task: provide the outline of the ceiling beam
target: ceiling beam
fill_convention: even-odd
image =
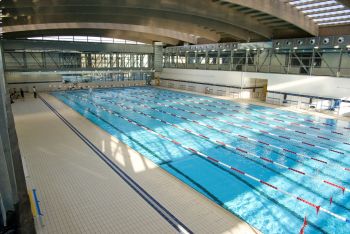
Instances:
[[[338,25],[334,26],[320,27],[320,36],[326,36],[339,35],[344,35],[344,32],[350,32],[350,26],[349,24],[347,25]]]
[[[58,6],[53,9],[52,7],[38,7],[34,9],[33,8],[5,9],[3,14],[8,16],[3,19],[4,25],[31,24],[51,23],[70,22],[98,22],[132,24],[138,25],[151,26],[162,28],[172,29],[175,31],[179,31],[205,38],[213,42],[216,42],[220,40],[220,36],[216,33],[205,29],[190,21],[189,17],[185,18],[174,14],[162,14],[162,12],[150,11],[144,11],[137,9],[129,9],[114,7],[101,7],[83,6],[78,8],[72,7],[74,8]]]
[[[170,38],[195,44],[197,43],[197,38],[193,35],[188,34],[165,29],[156,28],[147,26],[135,25],[125,24],[103,23],[83,23],[70,22],[66,23],[57,23],[37,24],[25,25],[3,26],[3,34],[9,33],[20,32],[44,30],[51,30],[74,29],[83,29],[81,28],[90,29],[101,29],[116,30],[127,31],[157,35],[164,37]]]
[[[207,41],[216,42],[220,41],[220,36],[217,32],[224,31],[240,41],[261,40],[265,38],[247,30],[224,23],[197,17],[196,18],[186,15],[179,16],[178,14],[170,13],[164,13],[145,11],[141,12],[138,10],[113,8],[112,11],[105,9],[103,15],[96,14],[96,10],[92,9],[87,10],[86,7],[80,10],[78,14],[76,10],[57,7],[53,13],[51,8],[48,9],[44,8],[35,14],[32,12],[30,16],[29,13],[30,9],[20,10],[15,14],[11,11],[7,10],[7,13],[13,16],[4,18],[4,25],[12,25],[23,24],[21,25],[39,24],[43,22],[49,23],[72,22],[89,22],[92,20],[95,22],[119,23],[141,25],[147,25],[159,28],[171,28],[173,30],[195,35],[201,38],[205,38]],[[66,15],[62,12],[69,13]],[[96,8],[101,10],[101,8]]]
[[[309,33],[313,35],[318,35],[318,25],[316,24],[310,19],[291,5],[289,3],[278,0],[258,0],[260,1],[252,0],[223,0],[231,3],[258,10],[288,22]]]
[[[173,45],[177,45],[181,42],[175,39],[152,34],[136,32],[123,30],[111,30],[99,29],[83,28],[78,29],[64,29],[56,30],[58,29],[50,30],[35,30],[31,31],[17,32],[9,33],[5,34],[5,39],[24,38],[42,36],[93,36],[114,38],[137,41],[148,44],[151,44],[156,41],[160,41],[166,44]]]
[[[41,14],[37,16],[30,17],[29,21],[27,17],[23,19],[20,17],[16,19],[6,19],[4,25],[23,25],[40,24],[41,22],[52,23],[72,22],[83,23],[94,21],[93,23],[116,23],[140,25],[148,25],[157,28],[170,28],[175,31],[183,32],[189,34],[195,35],[200,38],[204,38],[209,41],[214,42],[218,42],[220,38],[219,32],[225,31],[228,34],[240,41],[261,40],[265,38],[247,30],[237,27],[232,27],[231,25],[224,23],[220,23],[210,20],[198,18],[192,18],[186,15],[179,18],[179,20],[173,20],[171,15],[164,16],[150,17],[145,12],[141,18],[139,14],[134,16],[132,15],[104,15],[86,14],[54,15],[49,15]]]
[[[80,7],[90,6],[95,7],[103,6],[107,8],[119,7],[119,8],[139,10],[141,14],[150,11],[156,11],[161,12],[164,14],[177,14],[179,19],[186,15],[192,19],[203,19],[212,21],[216,24],[223,23],[231,27],[243,29],[267,38],[271,38],[273,32],[267,27],[260,23],[256,20],[236,10],[216,4],[210,0],[195,0],[191,1],[183,0],[175,1],[153,0],[146,1],[142,0],[113,0],[97,1],[87,0],[83,1],[73,0],[38,0],[34,2],[29,0],[13,1],[8,0],[3,3],[4,8],[15,8],[19,9],[25,7],[32,7],[34,10],[39,7],[49,7],[54,10],[61,6],[70,8],[74,7],[78,8],[75,13],[81,12]],[[6,22],[3,23],[6,27]]]

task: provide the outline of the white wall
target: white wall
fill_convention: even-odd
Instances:
[[[5,72],[5,78],[8,84],[8,88],[16,88],[17,90],[21,88],[26,92],[30,92],[32,91],[32,87],[35,86],[38,91],[44,91],[49,90],[49,86],[52,85],[58,85],[62,83],[62,78],[61,74],[53,72]]]
[[[336,98],[344,98],[342,99],[350,98],[350,78],[340,78],[325,76],[318,76],[296,75],[273,74],[263,73],[245,73],[245,77],[250,77],[268,79],[268,91],[275,91],[287,93],[291,93],[308,95],[325,97]]]
[[[188,69],[180,69],[164,68],[160,76],[162,78],[173,79],[185,81],[201,82],[219,85],[225,85],[241,87],[241,72],[231,71],[222,71],[210,70]],[[244,84],[244,79],[243,82]]]
[[[5,72],[5,78],[8,83],[12,83],[35,82],[62,82],[62,75],[58,73],[52,72]]]
[[[266,73],[243,72],[233,71],[194,70],[189,69],[179,69],[165,68],[159,77],[163,78],[174,79],[178,80],[200,82],[224,85],[241,86],[241,78],[243,81],[243,87],[251,86],[251,79],[268,79],[268,90],[289,93],[336,98],[350,99],[350,78],[340,78],[324,76],[291,75]]]

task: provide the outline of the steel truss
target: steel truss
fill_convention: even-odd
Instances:
[[[5,71],[53,71],[96,70],[116,69],[119,70],[136,70],[149,69],[153,68],[153,53],[109,53],[83,52],[85,53],[77,52],[51,51],[4,51],[5,63]]]
[[[197,51],[165,51],[163,58],[163,68],[179,68],[196,69],[217,70],[272,73],[288,74],[317,75],[341,77],[350,77],[350,50],[346,48],[319,49],[315,48],[311,49],[287,49],[265,48],[263,49],[257,49],[253,50],[249,49],[215,50]]]

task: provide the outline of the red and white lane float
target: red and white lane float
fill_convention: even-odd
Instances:
[[[339,189],[343,192],[349,192],[349,189],[341,185],[336,184],[336,183],[321,179],[321,180],[317,178],[317,181],[315,176],[310,175],[305,172],[289,167],[285,165],[272,160],[265,157],[259,156],[244,149],[239,148],[215,139],[211,139],[211,138],[204,135],[182,127],[176,124],[174,124],[151,115],[130,107],[126,105],[105,99],[102,99],[112,105],[117,106],[125,110],[132,111],[132,112],[140,114],[149,118],[165,124],[171,126],[195,136],[199,137],[208,141],[214,144],[225,148],[231,151],[241,153],[237,155],[247,158],[249,158],[248,156],[256,158],[260,160],[277,166],[291,171],[294,173],[311,178],[315,181],[326,184],[331,187]],[[71,95],[86,102],[94,103],[87,100],[88,99],[75,95]],[[106,107],[103,105],[96,105],[102,108]]]
[[[300,231],[300,234],[304,234],[305,229],[308,224],[307,222],[306,215],[304,218],[303,225]]]
[[[227,114],[222,112],[197,106],[190,105],[185,103],[181,104],[184,105],[188,106],[192,108],[195,108],[214,113],[234,118],[259,124],[263,124],[280,130],[284,130],[293,132],[304,135],[308,135],[317,138],[324,140],[331,141],[338,143],[349,145],[350,143],[340,141],[326,137],[312,134],[301,131],[299,131],[288,128],[273,124],[270,124],[265,122],[252,120],[252,119],[241,117],[231,114]],[[287,123],[287,124],[302,127],[310,127],[299,123],[294,123],[282,120],[276,118],[272,118],[265,116],[259,116],[259,118],[275,121]],[[251,113],[239,110],[222,107],[221,109],[232,111],[239,113],[244,113],[249,114]],[[191,102],[196,104],[200,104],[211,107],[218,108],[220,108],[216,106],[194,101],[186,100],[187,102]],[[146,95],[149,97],[160,99],[164,101],[172,102],[172,100],[166,99],[162,99],[157,96],[151,95]],[[340,135],[344,135],[342,133],[334,132],[336,131],[331,131],[331,133]],[[312,128],[316,129],[315,127],[311,127]]]
[[[317,145],[304,141],[296,139],[286,136],[280,135],[265,131],[253,128],[249,126],[240,124],[234,123],[230,121],[220,119],[216,117],[212,117],[204,114],[200,114],[193,111],[189,113],[194,114],[221,122],[222,122],[235,127],[244,128],[257,133],[267,135],[273,136],[279,138],[281,138],[296,142],[299,144],[302,144],[309,147],[313,147],[318,148],[324,150],[330,151],[335,153],[344,155],[344,152],[330,148],[328,148]],[[163,99],[153,96],[155,99],[162,100],[189,107],[194,108],[205,110],[214,113],[221,115],[224,115],[224,113],[210,110],[200,107],[198,107],[183,103],[175,101]],[[135,97],[145,101],[146,99],[139,98],[141,97]],[[184,109],[178,108],[176,106],[177,110],[182,110]],[[168,106],[171,108],[170,104]]]
[[[350,219],[343,216],[335,213],[331,211],[309,201],[301,197],[281,189],[276,186],[258,178],[235,167],[231,166],[216,159],[199,151],[194,149],[164,135],[160,133],[156,132],[148,127],[141,124],[131,119],[124,116],[120,113],[116,111],[113,111],[102,106],[96,104],[86,99],[85,100],[97,108],[117,117],[123,119],[128,122],[143,129],[148,132],[170,142],[179,146],[186,150],[207,160],[235,172],[240,175],[260,183],[265,186],[281,193],[311,207],[315,208],[317,215],[319,212],[323,212],[341,221],[345,222],[350,223]],[[73,102],[76,102],[70,98],[66,96],[67,99]]]
[[[309,119],[294,117],[296,116],[286,115],[284,114],[267,111],[260,111],[262,110],[258,111],[261,113],[277,115],[283,117],[285,117],[301,121],[306,122],[323,125],[328,126],[337,126],[332,124],[331,124]],[[195,97],[197,99],[207,102],[215,103],[222,106],[231,106],[235,107],[242,108],[242,106],[229,103],[222,102],[218,101],[201,98]],[[186,95],[181,94],[181,95],[178,96],[182,96],[186,98],[186,100],[191,99],[193,99],[193,97]],[[320,130],[319,128],[311,127],[313,126],[304,125],[302,126],[313,128],[313,129]],[[342,127],[346,130],[350,130],[350,127]],[[172,95],[164,95],[173,98],[173,92]],[[342,135],[342,133],[334,132],[333,133],[337,134],[337,133]],[[249,107],[244,109],[246,109],[252,110],[251,109],[250,107]],[[165,94],[161,94],[159,95],[163,95]]]
[[[234,123],[230,121],[220,119],[215,117],[211,117],[207,115],[201,114],[200,115],[200,116],[210,118],[236,127],[248,129],[252,131],[264,134],[266,134],[280,138],[286,139],[292,141],[305,145],[309,147],[313,147],[334,152],[338,154],[344,154],[344,152],[330,148],[328,148],[297,139],[282,135],[280,135],[253,128],[249,126],[240,124]],[[187,104],[176,101],[175,101],[164,99],[159,98],[154,96],[154,98],[161,100],[162,100],[185,106],[192,108],[202,109],[203,110],[217,114],[226,116],[225,115],[224,113],[215,111],[208,109]],[[191,112],[192,114],[196,114],[195,112]]]
[[[323,159],[323,160],[300,153],[284,148],[271,144],[267,143],[263,141],[252,138],[239,134],[233,132],[225,129],[220,129],[213,126],[205,124],[195,120],[189,119],[183,116],[176,114],[157,109],[158,108],[151,107],[140,102],[118,96],[118,97],[118,99],[128,101],[135,104],[154,110],[158,112],[163,113],[185,120],[189,121],[201,126],[214,130],[218,131],[226,135],[232,135],[240,138],[245,140],[252,141],[265,146],[266,147],[270,147],[279,150],[283,152],[287,152],[303,158],[305,159],[314,161],[314,162],[333,167],[350,172],[350,168],[343,167],[337,164],[332,163]],[[142,98],[137,98],[146,102],[152,102],[156,104],[176,110],[183,111],[192,114],[197,114],[203,117],[203,114],[199,114],[195,112],[180,108],[149,100]],[[303,161],[297,158],[296,162],[301,162]],[[100,98],[108,101],[110,100],[102,98]],[[112,97],[117,97],[117,96],[109,96]]]

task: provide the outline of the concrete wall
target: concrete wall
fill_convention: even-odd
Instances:
[[[62,75],[58,73],[52,72],[7,72],[6,71],[5,76],[7,83],[16,83],[31,82],[35,83],[36,82],[54,82],[52,81],[61,82],[62,80]]]
[[[350,99],[350,78],[340,78],[325,76],[290,75],[280,74],[263,73],[247,72],[227,71],[198,70],[186,69],[177,69],[165,68],[160,76],[161,78],[176,79],[176,80],[200,82],[223,85],[239,86],[243,83],[243,87],[248,87],[253,85],[256,79],[268,80],[268,90],[289,93],[303,94],[324,97]]]
[[[231,96],[235,98],[241,97],[242,98],[260,98],[264,96],[262,87],[266,84],[266,80],[262,79],[246,78],[242,72],[228,71],[221,71],[189,69],[173,69],[165,68],[160,75],[161,81],[160,85],[165,87],[181,89],[203,93],[207,93],[222,96]],[[255,87],[260,87],[256,89]]]
[[[164,68],[162,73],[160,75],[161,78],[173,79],[187,81],[200,82],[220,85],[224,85],[241,87],[242,81],[244,87],[244,80],[241,80],[241,72],[229,71],[220,71],[208,70],[186,69],[180,69]]]
[[[62,75],[58,73],[52,72],[6,72],[5,75],[6,81],[9,89],[14,88],[18,90],[21,88],[26,92],[31,92],[33,86],[36,86],[37,90],[40,91],[44,91],[48,90],[50,85],[56,84],[57,85],[62,83]]]
[[[310,104],[310,97],[303,97],[303,95],[315,96],[321,98],[312,98],[311,102],[318,109],[323,110],[330,109],[334,103],[332,99],[337,99],[350,100],[350,78],[340,78],[328,76],[289,75],[282,74],[262,73],[248,72],[226,71],[199,70],[185,69],[179,69],[165,68],[160,75],[161,78],[178,80],[182,81],[180,85],[172,84],[176,88],[182,89],[186,81],[197,82],[201,82],[215,85],[227,85],[240,87],[242,83],[243,91],[238,88],[225,92],[230,95],[235,93],[242,92],[241,95],[236,95],[236,97],[261,97],[261,95],[254,95],[250,89],[243,89],[249,87],[258,87],[263,85],[267,80],[268,84],[268,91],[266,99],[267,102],[280,105],[288,105],[295,106],[299,108],[309,108]],[[343,102],[338,112],[343,115],[350,115],[350,104]],[[162,81],[161,85],[169,87],[169,82]],[[286,104],[284,100],[284,94],[287,94]],[[187,87],[191,87],[189,82]],[[201,92],[203,90],[194,90]],[[214,92],[218,96],[219,94]],[[328,100],[323,99],[328,98]]]

